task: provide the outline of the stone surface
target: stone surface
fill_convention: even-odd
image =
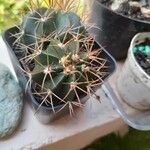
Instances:
[[[23,94],[21,89],[19,85],[13,76],[10,71],[5,65],[1,64],[0,65],[0,138],[2,138],[6,136],[11,134],[15,129],[20,121],[23,104]]]

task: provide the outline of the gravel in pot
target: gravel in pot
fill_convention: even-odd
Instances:
[[[143,0],[139,1],[124,0],[93,0],[93,4],[91,8],[91,1],[89,0],[89,6],[91,9],[91,13],[90,22],[94,23],[94,25],[98,28],[93,28],[91,29],[91,33],[95,35],[96,40],[104,47],[118,60],[125,58],[126,58],[129,46],[132,39],[137,33],[142,32],[149,32],[150,30],[150,1]]]

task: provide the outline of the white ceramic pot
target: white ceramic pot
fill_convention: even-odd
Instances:
[[[117,88],[118,92],[123,100],[128,104],[133,107],[142,110],[146,110],[150,109],[150,76],[142,69],[138,63],[135,58],[132,50],[135,45],[145,40],[145,38],[149,38],[150,40],[150,32],[146,32],[144,33],[140,33],[135,36],[132,40],[129,50],[128,55],[128,57],[126,61],[122,71],[117,81]]]

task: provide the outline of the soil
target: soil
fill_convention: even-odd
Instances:
[[[129,17],[130,18],[132,18],[141,20],[150,21],[150,0],[100,0],[100,2],[108,7],[112,10],[116,12]]]
[[[148,47],[148,45],[150,49],[150,39],[146,39],[144,42],[137,45],[136,45],[135,49],[136,47],[136,51],[134,53],[136,59],[139,64],[144,70],[149,76],[150,74],[150,52],[146,53],[145,51],[141,51],[141,47]]]

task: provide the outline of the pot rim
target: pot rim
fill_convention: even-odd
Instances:
[[[143,74],[144,74],[148,81],[149,79],[150,81],[150,75],[147,74],[144,70],[139,64],[136,59],[132,50],[133,47],[137,38],[142,34],[149,34],[150,35],[150,32],[141,32],[137,34],[133,37],[133,38],[130,45],[129,50],[130,55],[131,57],[134,61],[136,65],[141,72]],[[150,38],[150,36],[148,37]]]
[[[132,21],[134,21],[140,23],[149,24],[150,26],[150,21],[147,21],[134,18],[131,17],[131,18],[126,15],[124,15],[120,13],[116,12],[112,10],[108,7],[104,5],[98,0],[93,0],[95,1],[102,7],[106,9],[112,13],[117,15],[121,17],[123,17]]]

